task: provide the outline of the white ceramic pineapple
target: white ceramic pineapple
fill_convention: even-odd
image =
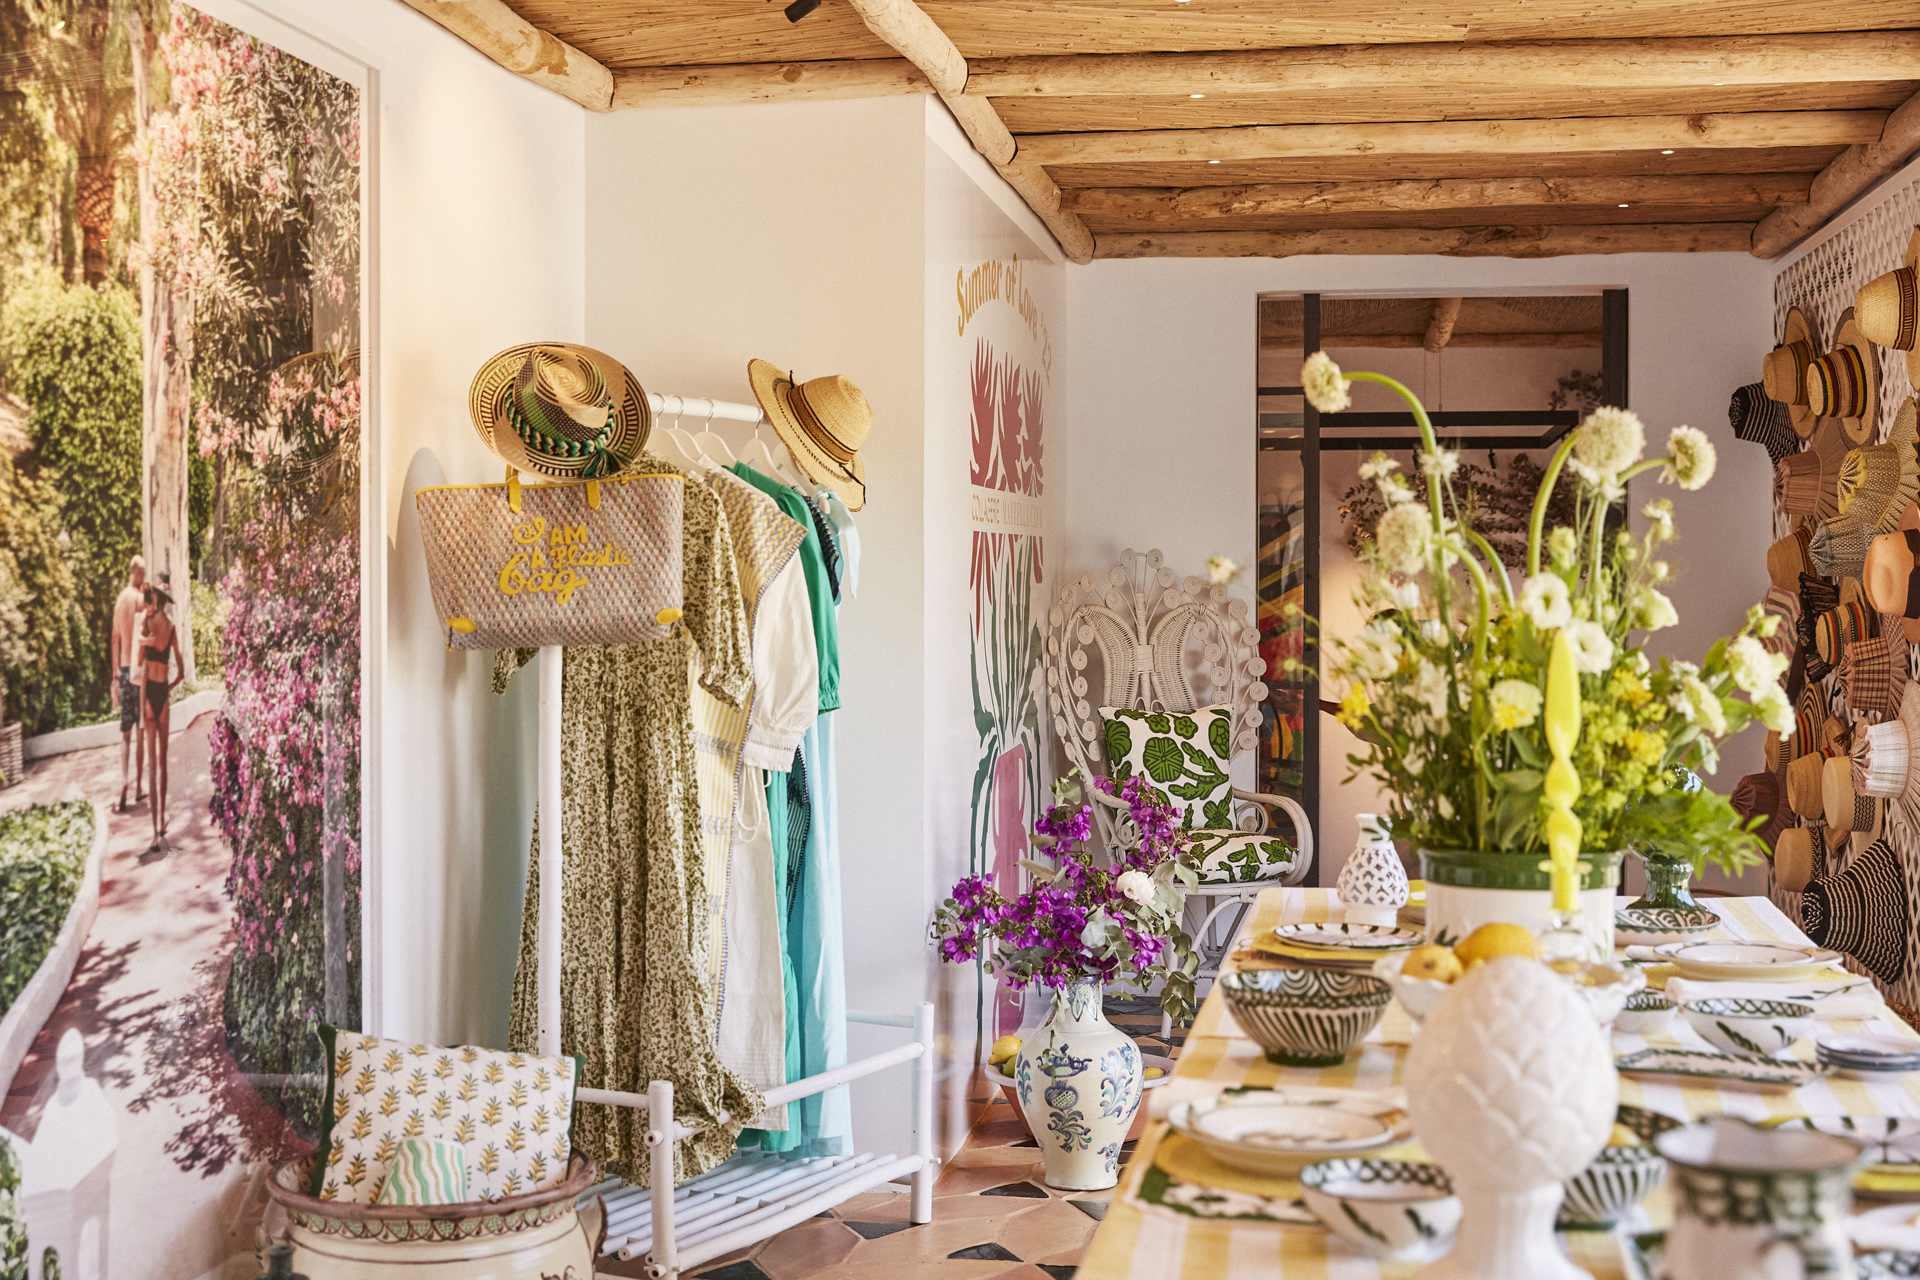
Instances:
[[[1605,1145],[1615,1116],[1619,1089],[1607,1032],[1596,1023],[1586,1002],[1561,978],[1534,960],[1505,956],[1479,967],[1455,984],[1424,1023],[1405,1064],[1409,1111],[1415,1134],[1452,1181],[1463,1207],[1462,1225],[1451,1253],[1417,1273],[1415,1280],[1588,1280],[1588,1275],[1561,1254],[1553,1229],[1566,1179],[1581,1171]]]
[[[1360,828],[1356,847],[1343,866],[1337,881],[1337,889],[1348,923],[1390,926],[1397,924],[1398,912],[1409,899],[1409,883],[1398,854],[1391,840],[1389,819],[1384,815],[1361,814],[1357,815]]]

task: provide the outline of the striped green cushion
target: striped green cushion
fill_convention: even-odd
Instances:
[[[467,1200],[466,1157],[463,1144],[440,1139],[408,1138],[400,1142],[388,1167],[385,1181],[375,1203],[390,1205],[428,1205],[461,1203]]]

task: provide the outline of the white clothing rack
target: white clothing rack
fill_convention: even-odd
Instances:
[[[913,1030],[914,1041],[836,1069],[767,1090],[763,1095],[769,1108],[796,1101],[898,1065],[910,1064],[910,1153],[784,1159],[770,1154],[745,1153],[678,1188],[673,1183],[673,1144],[700,1131],[675,1120],[672,1082],[652,1081],[646,1094],[586,1088],[576,1092],[578,1102],[646,1110],[652,1122],[645,1139],[650,1152],[650,1190],[609,1180],[583,1193],[582,1202],[599,1195],[607,1221],[601,1256],[645,1259],[652,1280],[677,1280],[683,1271],[764,1239],[865,1191],[905,1176],[911,1180],[910,1220],[917,1225],[931,1221],[933,1181],[939,1162],[934,1153],[933,1094],[934,1010],[922,1001],[910,1016],[848,1012],[848,1021]],[[538,650],[539,711],[538,734],[539,871],[537,1032],[541,1056],[561,1055],[561,739],[562,647],[545,645]],[[764,417],[757,405],[648,393],[653,412],[758,424]]]

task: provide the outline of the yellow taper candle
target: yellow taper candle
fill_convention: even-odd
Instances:
[[[1544,792],[1549,806],[1546,824],[1554,910],[1566,912],[1578,910],[1578,859],[1582,826],[1571,810],[1580,793],[1580,780],[1569,758],[1579,737],[1581,716],[1578,678],[1571,644],[1563,628],[1555,634],[1549,663],[1543,725],[1552,760],[1545,777]]]

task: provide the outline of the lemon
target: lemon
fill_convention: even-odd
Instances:
[[[1464,966],[1471,966],[1477,961],[1485,961],[1505,956],[1522,956],[1538,960],[1538,943],[1533,934],[1524,927],[1510,923],[1488,923],[1477,928],[1465,939],[1454,947],[1454,953]]]
[[[1643,1139],[1636,1133],[1625,1125],[1616,1122],[1612,1127],[1607,1146],[1613,1147],[1634,1147],[1646,1145]]]
[[[988,1059],[989,1065],[998,1066],[1013,1059],[1018,1053],[1022,1044],[1021,1037],[1013,1035],[1005,1035],[995,1041],[991,1048]]]
[[[1143,1076],[1146,1079],[1155,1079],[1161,1077],[1164,1073],[1163,1069],[1156,1067],[1148,1067],[1144,1069]]]
[[[1401,973],[1406,976],[1430,979],[1450,983],[1460,977],[1462,972],[1461,962],[1449,948],[1436,944],[1428,944],[1411,951],[1403,962]]]

